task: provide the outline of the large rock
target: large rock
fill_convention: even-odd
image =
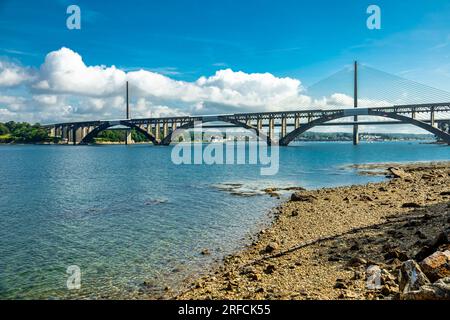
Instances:
[[[292,194],[291,199],[291,201],[296,202],[312,202],[317,199],[315,196],[307,194],[304,194],[300,192],[295,192],[297,193]]]
[[[388,169],[389,173],[395,178],[406,179],[412,177],[402,169],[393,167],[392,167]]]
[[[413,260],[408,260],[402,264],[399,276],[399,288],[401,293],[407,293],[407,292],[419,290],[421,286],[430,284],[430,281],[422,271],[419,265]]]
[[[279,248],[279,245],[275,242],[271,242],[266,246],[265,250],[266,251],[264,252],[271,253]]]
[[[450,277],[450,251],[449,250],[442,252],[443,251],[438,251],[426,258],[420,263],[420,267],[427,277],[432,281],[436,281],[441,278]]]
[[[424,285],[418,290],[406,292],[401,294],[401,298],[405,300],[450,300],[450,276],[439,280],[433,284]]]

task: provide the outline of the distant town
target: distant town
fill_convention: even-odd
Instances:
[[[421,140],[432,140],[434,137],[430,134],[420,134],[398,133],[360,133],[360,140],[367,141],[398,141]],[[306,132],[295,140],[300,141],[352,141],[353,138],[352,133],[345,133],[339,132],[335,133],[311,132]]]

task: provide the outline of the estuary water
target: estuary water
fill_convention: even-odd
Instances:
[[[450,160],[450,148],[446,146],[413,142],[363,143],[356,147],[348,143],[311,143],[303,143],[280,149],[279,173],[273,176],[261,176],[259,165],[174,165],[171,160],[172,147],[158,147],[147,145],[115,146],[0,146],[0,299],[129,298],[143,299],[158,293],[166,286],[175,288],[183,278],[203,272],[215,261],[243,247],[249,241],[249,236],[270,220],[270,210],[281,201],[260,192],[267,187],[301,186],[307,188],[318,188],[381,181],[380,177],[358,175],[345,165],[365,163]],[[68,266],[77,266],[81,272],[80,289],[68,290]],[[201,255],[203,249],[208,249],[211,255]]]

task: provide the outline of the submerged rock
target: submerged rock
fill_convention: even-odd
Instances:
[[[282,190],[287,191],[306,191],[306,189],[302,187],[285,187],[287,188],[282,188]]]
[[[391,176],[392,176],[395,178],[405,179],[406,178],[410,178],[411,176],[402,169],[394,167],[390,167],[392,168],[388,168],[388,170]]]
[[[203,255],[210,255],[211,254],[209,250],[210,249],[204,248],[206,249],[203,249],[200,253]]]
[[[291,195],[291,201],[296,202],[312,202],[318,198],[312,195],[304,194],[297,192]]]

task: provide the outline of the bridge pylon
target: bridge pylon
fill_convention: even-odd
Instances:
[[[358,64],[356,60],[354,63],[354,108],[358,108]],[[353,145],[358,145],[359,143],[359,129],[358,124],[353,125]],[[356,114],[354,117],[354,121],[356,124],[358,121],[358,117]]]
[[[129,84],[127,80],[126,83],[126,119],[129,120],[130,118],[129,99]],[[126,135],[125,140],[125,145],[132,144],[132,142],[131,129],[126,129],[125,134]]]

